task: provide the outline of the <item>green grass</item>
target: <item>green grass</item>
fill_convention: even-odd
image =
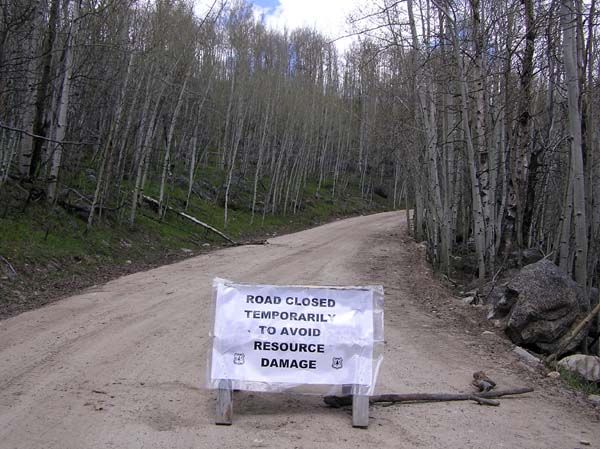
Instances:
[[[559,367],[558,370],[563,380],[568,386],[574,390],[579,391],[587,395],[600,395],[600,387],[597,383],[588,381],[578,374],[563,368]]]

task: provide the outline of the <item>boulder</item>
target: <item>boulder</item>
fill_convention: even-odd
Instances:
[[[519,267],[525,266],[540,261],[545,256],[539,250],[531,248],[522,250],[521,252],[515,251],[508,254],[503,262],[504,268],[515,269],[519,269]]]
[[[379,196],[385,199],[387,199],[388,198],[388,194],[384,186],[376,186],[374,189],[374,193]]]
[[[537,352],[549,354],[555,352],[558,348],[560,338],[567,332],[574,323],[583,317],[590,307],[589,301],[583,290],[551,261],[541,260],[522,269],[508,282],[503,287],[496,302],[492,307],[491,317],[506,317],[505,332],[515,344],[533,349]],[[564,348],[565,352],[573,349],[579,344],[585,333],[581,333],[568,347]]]
[[[558,362],[558,366],[578,374],[589,382],[600,382],[600,357],[580,354],[576,354],[565,357]]]

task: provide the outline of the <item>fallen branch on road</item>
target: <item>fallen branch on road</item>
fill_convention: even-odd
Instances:
[[[397,394],[386,394],[371,396],[369,399],[370,404],[381,403],[387,403],[392,404],[404,402],[436,402],[459,401],[472,400],[480,404],[498,406],[500,402],[491,399],[507,396],[518,395],[533,392],[535,389],[528,387],[521,387],[512,389],[483,392],[473,393],[419,393]],[[352,396],[324,396],[324,402],[331,407],[337,408],[352,405]]]

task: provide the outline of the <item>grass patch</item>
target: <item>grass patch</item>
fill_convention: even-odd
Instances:
[[[560,373],[561,377],[567,386],[574,390],[579,391],[587,395],[600,395],[600,387],[597,383],[588,381],[580,375],[567,369],[558,366],[558,372]]]

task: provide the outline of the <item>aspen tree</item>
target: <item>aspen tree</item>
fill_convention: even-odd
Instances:
[[[56,199],[56,193],[59,173],[62,161],[63,143],[65,139],[67,124],[67,115],[69,107],[71,81],[73,70],[73,42],[77,33],[80,8],[80,0],[74,0],[72,16],[69,27],[63,53],[62,72],[62,78],[61,85],[57,93],[57,104],[58,108],[55,127],[52,134],[53,138],[60,143],[56,145],[52,152],[49,179],[47,186],[47,196],[48,202],[52,204]],[[67,1],[64,6],[68,8],[69,2]]]
[[[579,74],[577,64],[577,51],[575,31],[576,23],[574,16],[575,6],[572,0],[561,0],[561,26],[563,37],[563,62],[565,69],[565,79],[567,86],[568,114],[568,124],[570,155],[569,188],[572,192],[574,225],[575,229],[575,260],[574,277],[579,284],[585,286],[587,282],[587,258],[588,246],[585,195],[585,184],[582,149],[581,128],[581,117],[579,105]]]
[[[35,110],[32,127],[32,134],[36,136],[44,136],[46,132],[45,117],[50,86],[52,65],[54,52],[53,53],[54,42],[56,38],[56,33],[60,0],[50,0],[49,12],[47,28],[42,49],[43,54],[42,67],[42,71],[36,91]],[[34,136],[32,143],[31,158],[28,157],[26,163],[29,163],[29,178],[36,178],[42,161],[42,147],[44,143],[43,139]]]

